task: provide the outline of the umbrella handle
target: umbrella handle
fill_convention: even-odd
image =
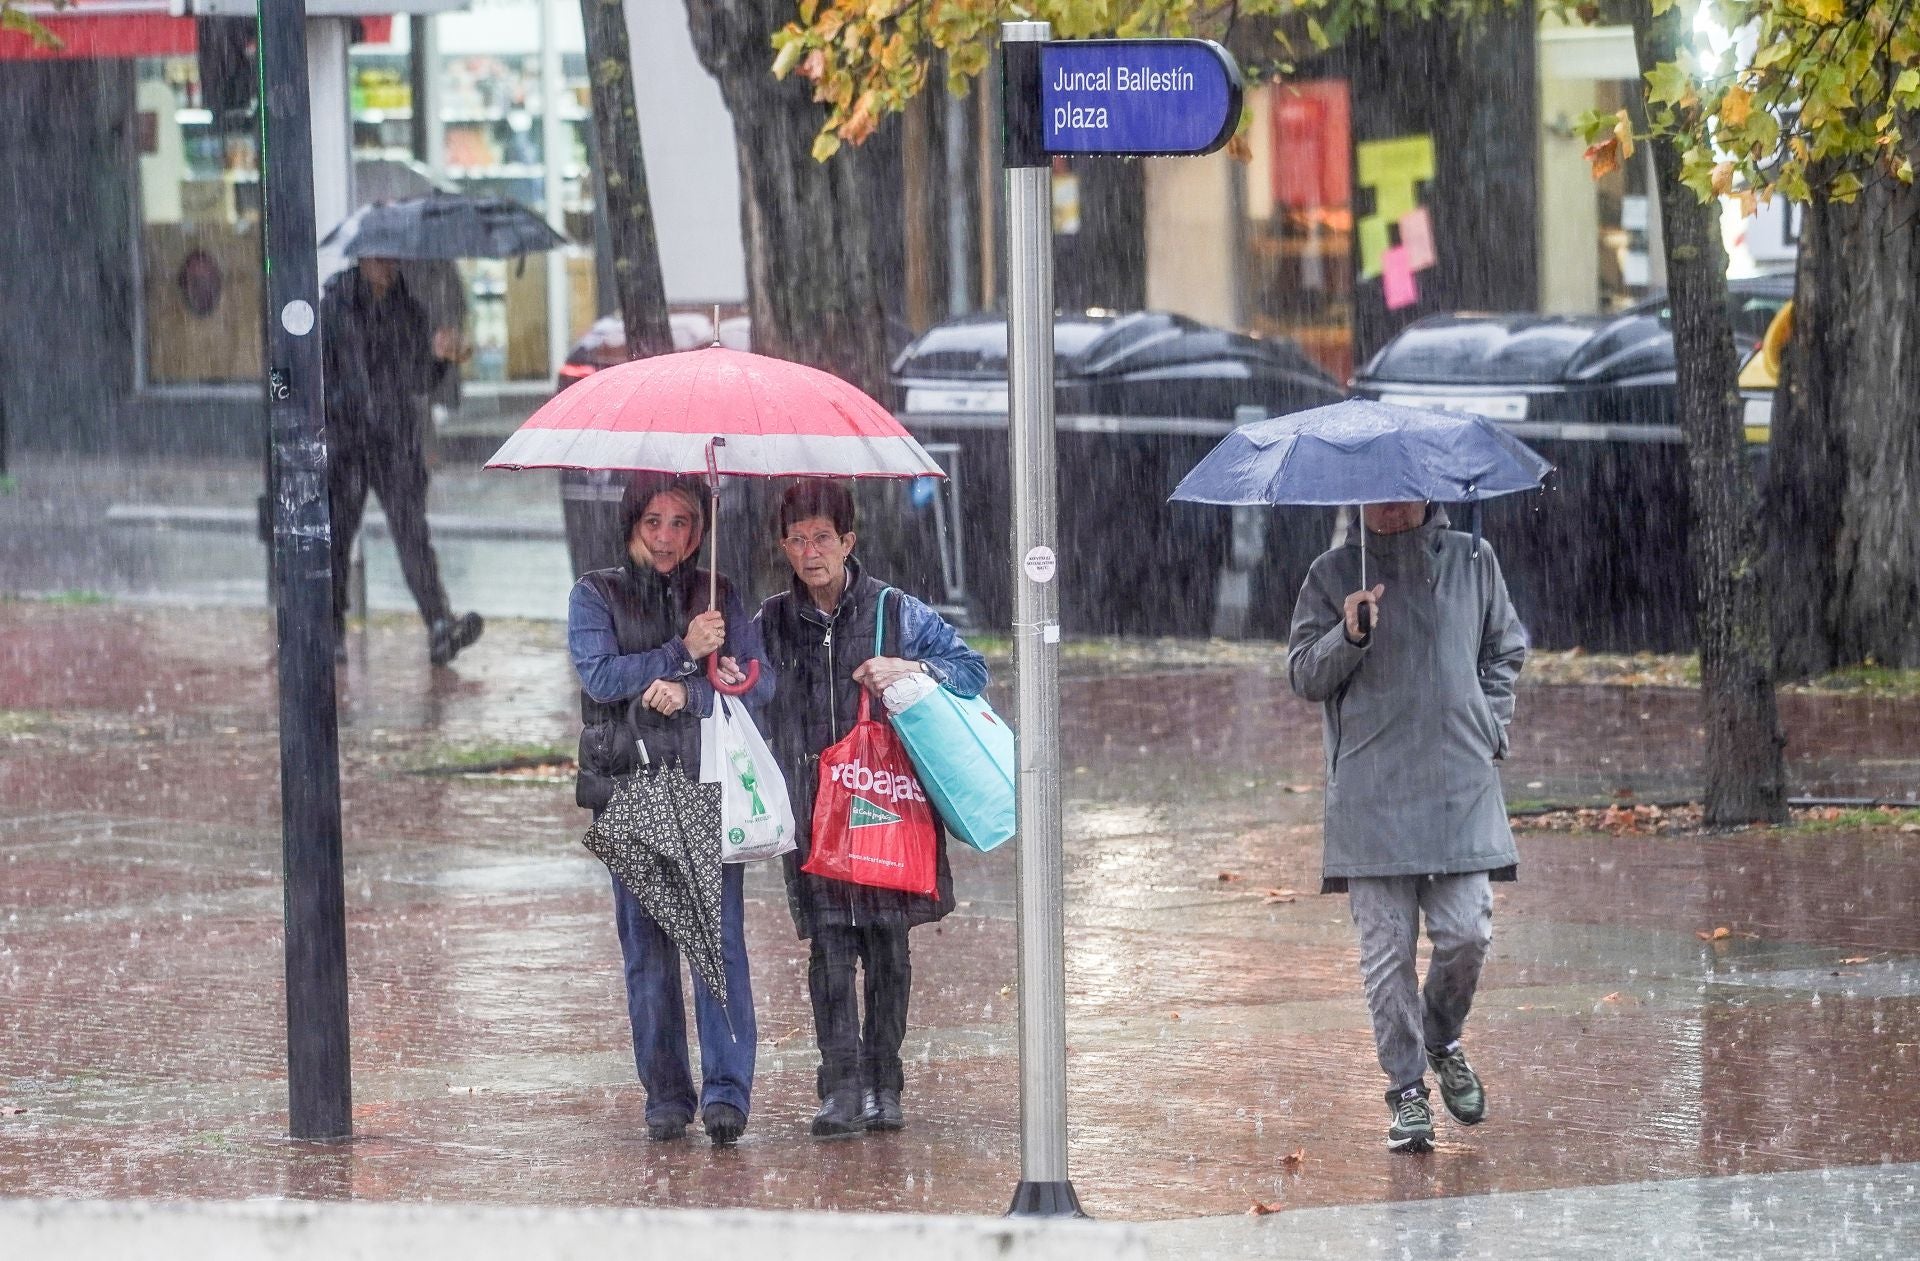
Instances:
[[[720,653],[716,652],[708,658],[706,672],[709,683],[718,692],[731,696],[742,696],[756,685],[761,673],[761,662],[756,659],[749,659],[746,667],[744,680],[740,684],[729,685],[722,682],[719,676]]]

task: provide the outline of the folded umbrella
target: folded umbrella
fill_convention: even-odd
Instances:
[[[643,909],[685,953],[691,966],[724,1007],[728,998],[722,929],[721,784],[692,782],[677,764],[656,769],[644,768],[621,779],[611,799],[587,831],[583,841],[633,895]]]

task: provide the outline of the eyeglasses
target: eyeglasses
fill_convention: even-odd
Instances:
[[[823,531],[810,536],[792,535],[781,540],[782,547],[790,553],[801,554],[810,549],[823,553],[830,551],[839,543],[840,536],[835,534]]]

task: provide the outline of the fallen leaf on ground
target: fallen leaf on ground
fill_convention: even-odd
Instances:
[[[1726,939],[1732,935],[1730,928],[1723,926],[1718,926],[1710,931],[1702,930],[1696,932],[1696,936],[1701,940],[1712,941]]]
[[[1177,1021],[1181,1019],[1179,1012],[1175,1011],[1170,1013],[1169,1018],[1170,1020]]]
[[[1268,904],[1285,903],[1291,903],[1297,900],[1297,891],[1290,889],[1270,889],[1261,890],[1263,901]]]
[[[1284,791],[1293,794],[1305,794],[1313,791],[1313,785],[1288,785]]]
[[[25,1115],[28,1111],[25,1107],[12,1106],[0,1107],[0,1115],[11,1116]]]
[[[1612,1003],[1618,1003],[1624,1000],[1622,993],[1616,991],[1603,996],[1601,1002]]]
[[[1278,1203],[1265,1203],[1258,1201],[1254,1201],[1249,1210],[1250,1215],[1259,1216],[1272,1214],[1282,1211],[1282,1206]]]
[[[1240,875],[1236,873],[1228,871],[1220,871],[1217,878],[1220,883],[1228,883],[1237,881],[1241,879]]]
[[[1282,1158],[1282,1166],[1289,1169],[1296,1169],[1305,1163],[1306,1155],[1304,1148],[1299,1148]]]
[[[1001,987],[999,994],[1003,997],[1007,997],[1012,995],[1012,987],[1010,985]]]
[[[1859,964],[1865,963],[1870,961],[1870,957],[1866,956],[1858,956],[1844,958],[1839,961],[1842,965]]]

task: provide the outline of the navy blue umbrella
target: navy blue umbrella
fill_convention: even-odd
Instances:
[[[1496,423],[1480,416],[1399,406],[1366,399],[1351,400],[1249,424],[1230,433],[1182,479],[1171,499],[1228,506],[1279,505],[1338,506],[1388,502],[1468,502],[1538,488],[1553,466]],[[1363,586],[1365,528],[1361,529]]]

